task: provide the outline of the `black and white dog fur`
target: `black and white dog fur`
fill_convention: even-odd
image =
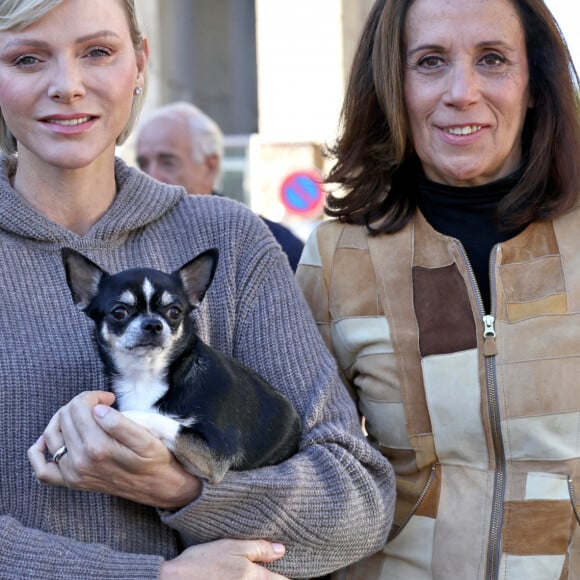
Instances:
[[[75,304],[94,321],[96,342],[105,368],[110,388],[116,395],[115,407],[129,418],[144,426],[161,439],[188,471],[213,483],[219,483],[229,469],[244,470],[279,463],[297,451],[301,431],[299,417],[290,402],[254,371],[206,344],[198,337],[192,311],[198,307],[212,281],[217,266],[218,252],[214,249],[205,251],[171,274],[148,268],[138,268],[110,274],[76,251],[64,247],[62,254],[68,284]]]

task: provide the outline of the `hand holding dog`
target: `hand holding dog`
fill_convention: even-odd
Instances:
[[[37,477],[43,483],[111,494],[145,504],[168,509],[178,508],[194,500],[201,491],[201,481],[185,471],[160,440],[110,407],[114,400],[112,392],[90,391],[78,395],[55,413],[42,436],[29,449],[28,456]],[[206,578],[217,573],[221,576],[249,580],[275,580],[285,578],[254,563],[275,561],[285,554],[282,546],[265,541],[220,540],[186,549],[179,557],[162,563],[160,578],[192,578],[191,569],[195,569],[197,578]],[[58,463],[46,458],[47,452],[52,454],[64,444],[68,449]]]
[[[168,450],[163,443],[146,429],[134,423],[109,406],[114,402],[114,394],[103,391],[88,391],[78,395],[55,413],[41,437],[29,450],[28,456],[38,480],[45,484],[66,486],[71,488],[106,493],[162,509],[177,509],[193,501],[201,493],[201,481],[187,472]],[[57,464],[46,457],[47,452],[53,455],[63,444],[67,446],[67,452]]]

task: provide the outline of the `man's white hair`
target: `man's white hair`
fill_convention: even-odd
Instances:
[[[157,109],[148,117],[144,123],[162,118],[170,119],[181,123],[185,123],[189,130],[192,146],[192,157],[195,162],[200,163],[209,155],[217,155],[221,166],[224,153],[224,139],[223,134],[217,123],[197,107],[189,102],[179,101],[162,106]]]

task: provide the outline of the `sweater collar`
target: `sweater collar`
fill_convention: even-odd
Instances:
[[[51,221],[28,204],[11,186],[9,178],[15,167],[15,158],[3,154],[0,158],[0,229],[10,234],[42,242],[65,244],[81,242],[83,245],[124,240],[129,233],[157,220],[174,207],[186,194],[182,188],[165,185],[150,178],[142,172],[128,166],[118,157],[115,163],[115,174],[117,185],[117,195],[111,206],[98,222],[85,234],[81,236]]]
[[[507,176],[492,182],[476,186],[454,186],[435,182],[428,179],[421,169],[417,174],[417,184],[422,204],[452,207],[459,211],[466,211],[475,212],[495,210],[500,201],[517,185],[523,174],[523,169],[520,168]]]

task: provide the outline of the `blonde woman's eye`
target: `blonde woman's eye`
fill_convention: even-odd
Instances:
[[[23,55],[14,59],[14,64],[17,66],[29,66],[37,64],[40,60],[38,58],[32,55]]]
[[[89,51],[88,54],[91,57],[99,58],[100,57],[106,57],[111,55],[111,51],[107,49],[100,47],[98,48],[94,48]]]

